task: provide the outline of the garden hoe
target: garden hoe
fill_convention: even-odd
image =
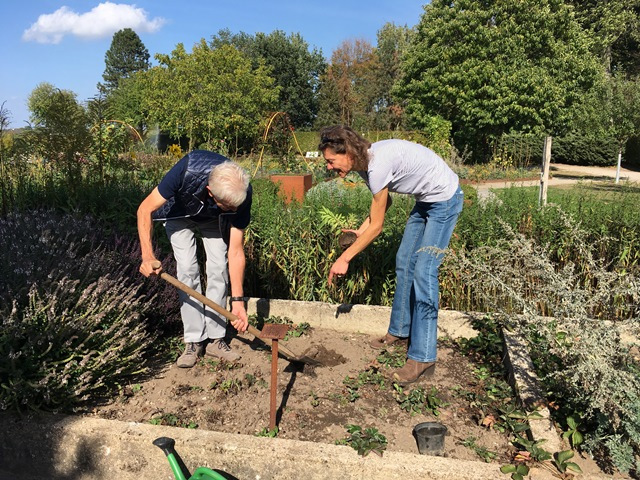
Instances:
[[[235,322],[238,318],[235,314],[223,308],[199,292],[191,288],[174,277],[165,272],[161,272],[159,276],[166,281],[185,293],[206,305],[230,321]],[[311,366],[321,366],[321,363],[315,359],[308,356],[299,356],[284,346],[280,345],[279,352],[288,360],[292,362],[301,363]],[[247,331],[259,339],[262,333],[249,323]],[[155,269],[160,268],[161,262],[153,265]]]

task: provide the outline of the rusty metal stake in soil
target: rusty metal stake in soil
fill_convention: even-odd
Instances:
[[[260,337],[264,339],[271,339],[272,343],[271,349],[272,353],[271,376],[270,403],[270,416],[269,431],[273,431],[276,425],[276,402],[277,380],[278,341],[284,338],[289,328],[286,324],[265,324],[261,332]]]

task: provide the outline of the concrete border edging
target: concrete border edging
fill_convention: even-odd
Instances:
[[[383,458],[373,454],[362,457],[349,447],[298,441],[168,427],[82,417],[65,417],[56,419],[52,418],[28,423],[3,421],[4,427],[2,447],[3,469],[12,464],[11,472],[23,471],[25,475],[5,477],[0,474],[0,478],[46,478],[82,480],[109,479],[172,479],[171,471],[163,453],[151,443],[156,437],[167,436],[176,439],[176,451],[192,472],[196,466],[207,466],[230,475],[230,478],[263,480],[268,479],[289,480],[340,479],[367,480],[377,478],[400,478],[408,480],[493,480],[501,476],[498,465],[411,454],[400,452],[385,452]],[[7,451],[13,444],[13,451],[21,451],[19,458],[8,460]],[[47,457],[55,461],[55,467],[46,465]]]
[[[296,323],[307,322],[312,326],[346,332],[384,335],[387,331],[391,308],[384,306],[376,306],[352,304],[342,304],[338,305],[321,302],[312,302],[258,298],[249,298],[247,305],[248,314],[259,314],[265,317],[272,316],[287,317]],[[469,338],[478,334],[471,325],[473,318],[482,314],[465,313],[456,311],[439,310],[438,336],[449,336],[453,338]]]

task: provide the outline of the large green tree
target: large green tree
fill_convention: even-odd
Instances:
[[[597,139],[610,138],[615,139],[618,146],[618,162],[619,164],[629,139],[640,136],[640,79],[630,80],[620,73],[608,77],[594,90],[585,103],[585,107],[580,117],[579,129],[583,132],[587,132]]]
[[[639,56],[640,36],[640,0],[569,0],[576,10],[576,16],[578,20],[594,41],[593,46],[594,52],[600,56],[607,71],[634,75],[640,74],[640,60]]]
[[[144,138],[149,131],[148,116],[144,95],[147,89],[144,80],[144,71],[127,78],[120,80],[118,88],[110,92],[107,99],[111,119],[122,121],[135,127],[138,133]]]
[[[121,80],[129,78],[136,72],[147,70],[150,66],[150,56],[147,49],[135,31],[129,28],[125,28],[116,32],[113,37],[111,44],[105,55],[105,70],[103,74],[104,83],[104,87],[107,91],[111,91],[117,88]]]
[[[561,0],[498,0],[491,2],[476,0],[433,0],[425,9],[414,40],[403,61],[403,74],[395,92],[405,100],[411,121],[418,128],[437,114],[451,122],[457,148],[470,146],[478,160],[482,158],[492,140],[507,132],[530,132],[557,135],[571,129],[576,106],[602,75],[602,67],[592,51],[589,38],[574,17],[573,10]]]
[[[28,99],[28,107],[31,113],[31,128],[28,132],[34,150],[49,162],[62,168],[71,187],[77,184],[80,175],[82,158],[86,158],[90,144],[89,121],[85,108],[77,102],[75,94],[68,90],[62,90],[48,83],[40,83],[31,93]]]
[[[161,129],[167,132],[176,140],[184,136],[189,138],[191,148],[202,145],[212,148],[213,143],[225,139],[229,142],[238,138],[240,146],[247,145],[260,134],[260,120],[276,106],[279,91],[263,64],[254,69],[249,58],[233,46],[224,45],[219,48],[212,48],[202,39],[189,54],[179,43],[170,55],[155,55],[160,65],[137,75],[136,80],[144,89],[142,109],[148,112],[149,120],[158,123]]]
[[[212,37],[211,44],[212,48],[218,48],[224,45],[233,45],[252,59],[253,65],[256,69],[262,61],[269,69],[269,73],[275,80],[275,84],[280,87],[277,107],[278,111],[286,112],[295,127],[302,128],[311,126],[317,114],[318,108],[317,92],[320,78],[326,68],[326,63],[321,52],[317,48],[310,49],[308,44],[299,33],[293,33],[287,36],[285,32],[276,30],[268,34],[259,32],[254,36],[245,33],[233,34],[228,30],[221,30],[217,35]]]
[[[393,85],[397,82],[401,74],[401,63],[402,57],[410,45],[413,31],[406,26],[397,26],[392,23],[386,23],[377,33],[377,44],[376,51],[379,61],[379,71],[376,76],[377,98],[375,105],[378,116],[377,122],[382,129],[388,129],[392,130],[400,127],[403,119],[402,108],[394,98],[392,92]]]
[[[372,45],[364,39],[345,40],[332,54],[330,63],[326,74],[322,78],[320,93],[323,102],[320,106],[317,124],[338,123],[351,126],[359,130],[379,128],[376,123],[377,107],[381,92],[377,79],[381,69],[380,62]]]

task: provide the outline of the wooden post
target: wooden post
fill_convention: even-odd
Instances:
[[[621,155],[622,149],[619,149],[617,164],[615,180],[615,183],[618,184],[620,179],[621,163]]]
[[[549,177],[549,169],[551,157],[552,136],[547,136],[544,141],[541,176],[539,198],[539,206],[544,206],[547,202],[547,192]]]

